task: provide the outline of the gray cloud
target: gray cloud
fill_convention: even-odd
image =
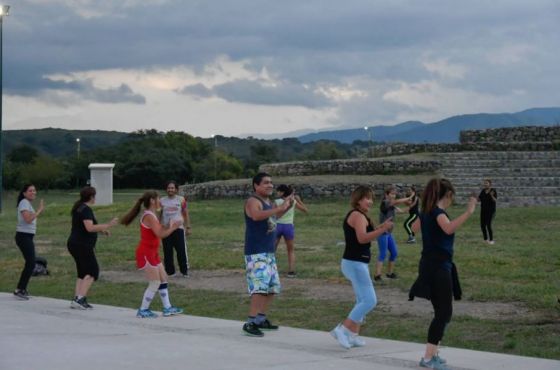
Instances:
[[[285,106],[301,106],[311,108],[319,108],[334,105],[325,95],[318,93],[307,87],[301,85],[289,84],[284,83],[272,86],[257,81],[241,80],[241,79],[208,88],[202,84],[198,84],[186,86],[177,92],[198,97],[208,97],[215,96],[230,102],[244,103],[260,105]]]
[[[557,46],[560,40],[556,24],[560,14],[560,7],[555,0],[498,0],[490,2],[478,0],[461,3],[438,0],[415,1],[405,0],[326,2],[322,0],[295,1],[255,0],[185,2],[177,0],[146,2],[100,0],[90,3],[97,16],[84,16],[82,1],[69,7],[64,2],[20,0],[12,8],[11,15],[4,21],[4,83],[8,94],[41,95],[47,89],[75,92],[85,99],[101,101],[143,103],[145,99],[131,91],[126,85],[110,90],[98,90],[86,82],[56,83],[42,77],[51,74],[115,68],[135,68],[144,69],[187,66],[199,71],[223,54],[231,59],[248,61],[247,67],[257,72],[264,67],[283,84],[275,88],[249,81],[236,81],[210,88],[196,85],[185,87],[181,92],[199,97],[218,96],[228,101],[255,104],[318,107],[331,106],[334,102],[301,86],[336,85],[350,79],[389,80],[413,83],[423,80],[441,78],[423,67],[424,61],[442,59],[467,66],[464,79],[439,81],[447,86],[488,94],[509,94],[515,90],[526,90],[527,100],[517,99],[512,105],[532,104],[540,100],[557,100],[560,81]],[[361,104],[363,98],[340,103],[338,124],[360,119],[354,115],[370,114],[385,121],[405,106],[385,106],[380,94],[372,94],[369,104]],[[533,47],[519,60],[509,60],[506,54],[501,65],[493,62],[489,55],[501,49],[521,44]],[[378,107],[371,113],[367,106]],[[363,109],[361,114],[352,108]]]

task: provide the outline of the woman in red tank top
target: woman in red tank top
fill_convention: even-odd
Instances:
[[[156,191],[147,191],[143,195],[121,220],[121,223],[128,226],[136,217],[140,212],[142,206],[144,207],[144,211],[140,219],[140,241],[136,250],[136,264],[139,270],[143,270],[149,283],[144,295],[141,306],[137,313],[137,317],[142,318],[152,318],[158,316],[150,310],[149,306],[153,298],[158,291],[164,307],[163,312],[163,316],[169,316],[182,313],[182,309],[172,306],[169,300],[168,285],[168,278],[159,256],[159,250],[160,240],[168,236],[181,225],[181,221],[175,221],[170,224],[169,228],[164,228],[160,223],[155,213],[160,206],[159,196]]]

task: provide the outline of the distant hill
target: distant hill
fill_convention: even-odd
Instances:
[[[460,131],[465,130],[538,125],[543,126],[560,125],[560,108],[535,108],[516,113],[489,114],[485,113],[454,116],[434,123],[425,123],[417,121],[410,121],[391,126],[376,126],[370,127],[372,140],[378,142],[399,142],[420,143],[424,142],[433,143],[443,142],[450,143],[458,142]],[[303,135],[297,138],[303,143],[320,140],[334,140],[343,143],[351,143],[356,140],[369,141],[367,132],[363,128],[319,132]]]
[[[48,154],[56,157],[60,157],[77,154],[77,144],[76,139],[80,138],[80,149],[85,151],[104,146],[108,146],[116,144],[126,139],[129,135],[123,132],[92,130],[70,130],[54,128],[46,128],[44,129],[22,130],[8,130],[2,132],[3,138],[3,153],[9,153],[15,147],[26,144],[33,147],[42,153]]]

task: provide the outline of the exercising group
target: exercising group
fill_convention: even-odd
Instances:
[[[423,246],[418,278],[409,292],[410,298],[419,297],[431,300],[434,310],[434,317],[429,327],[425,353],[419,366],[437,369],[446,369],[445,360],[439,356],[438,347],[452,312],[452,298],[460,289],[453,262],[454,232],[471,216],[479,199],[486,213],[481,214],[481,225],[485,241],[493,243],[491,224],[495,211],[497,193],[488,179],[478,199],[471,197],[464,213],[451,221],[445,210],[453,203],[455,189],[447,179],[433,179],[428,182],[421,198],[421,211],[417,208],[420,201],[414,188],[410,189],[406,198],[396,199],[396,187],[387,187],[380,206],[380,223],[376,228],[368,215],[375,195],[369,186],[358,186],[351,194],[351,209],[343,220],[345,247],[341,263],[342,274],[351,282],[356,298],[355,305],[347,317],[330,332],[345,349],[366,345],[358,333],[366,316],[378,303],[369,269],[371,241],[377,238],[379,250],[374,280],[380,280],[386,252],[390,253],[387,278],[396,278],[394,271],[397,248],[392,233],[395,212],[404,212],[396,206],[405,203],[409,208],[409,216],[404,226],[410,236],[407,242],[415,242],[415,233],[421,230]],[[279,186],[280,200],[270,200],[274,190],[271,176],[261,172],[252,179],[253,193],[244,204],[245,230],[244,253],[248,291],[251,297],[248,318],[241,329],[246,335],[264,337],[263,330],[279,329],[267,317],[268,308],[281,288],[275,253],[281,238],[285,239],[288,249],[288,276],[295,277],[293,212],[297,208],[307,213],[307,208],[288,186]],[[166,188],[168,197],[162,200],[156,191],[146,191],[121,219],[120,224],[129,225],[140,213],[140,241],[136,250],[136,267],[143,271],[148,283],[136,317],[152,318],[158,315],[149,309],[151,302],[158,292],[163,305],[163,316],[179,315],[183,310],[171,304],[168,289],[168,276],[174,274],[173,249],[177,252],[180,272],[188,277],[188,263],[185,235],[190,233],[190,220],[185,199],[177,195],[177,183],[169,182]],[[81,190],[80,197],[72,207],[72,226],[67,246],[76,263],[77,277],[74,295],[70,307],[77,309],[93,309],[87,301],[88,290],[100,274],[94,251],[98,233],[109,234],[110,228],[120,222],[115,218],[104,224],[98,224],[91,207],[95,202],[96,189],[88,186]],[[35,264],[35,249],[33,241],[37,217],[45,210],[42,199],[37,210],[31,206],[36,197],[36,188],[28,183],[20,192],[17,203],[18,215],[16,242],[26,262],[14,294],[18,299],[29,300],[27,285]],[[159,257],[160,239],[166,239],[165,267]]]

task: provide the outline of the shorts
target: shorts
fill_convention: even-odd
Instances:
[[[161,260],[158,253],[158,249],[154,248],[146,248],[141,246],[136,249],[136,264],[137,268],[141,270],[147,267],[156,267],[161,264]]]
[[[281,238],[282,236],[287,240],[293,240],[295,235],[295,228],[293,224],[282,224],[278,223],[276,226],[276,238],[277,240]]]
[[[258,253],[260,254],[245,255],[246,269],[246,276],[249,294],[279,294],[281,286],[274,253]]]
[[[86,245],[82,245],[75,243],[68,242],[67,245],[68,250],[74,259],[76,264],[77,276],[80,279],[84,279],[88,275],[94,278],[95,282],[99,277],[99,266],[94,252],[94,248]]]

